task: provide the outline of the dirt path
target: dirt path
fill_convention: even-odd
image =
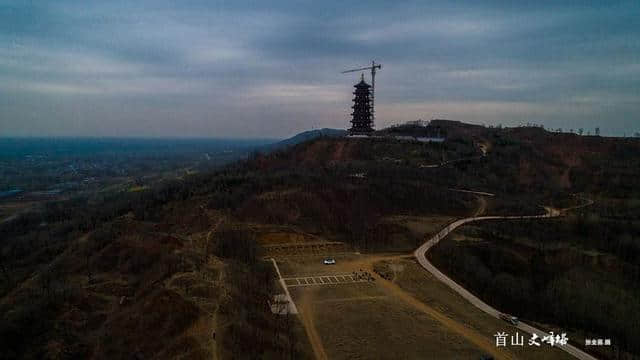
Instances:
[[[492,355],[496,359],[517,359],[514,355],[506,350],[496,347],[492,340],[488,338],[484,335],[450,318],[439,311],[431,307],[417,299],[394,283],[386,280],[382,278],[373,271],[373,264],[377,261],[398,259],[394,256],[390,257],[372,257],[357,263],[364,269],[367,269],[374,277],[378,285],[389,295],[393,296],[402,300],[409,305],[439,322],[448,329],[460,335],[487,353]]]
[[[490,338],[447,316],[436,309],[429,306],[402,289],[394,283],[382,278],[373,271],[373,264],[380,261],[410,258],[406,255],[379,255],[377,256],[367,256],[366,258],[342,263],[346,267],[355,270],[366,270],[374,277],[376,282],[384,292],[386,297],[393,297],[402,301],[414,309],[423,313],[435,320],[451,331],[463,337],[486,353],[491,355],[496,359],[517,359],[512,353],[503,348],[497,348]],[[315,314],[310,294],[302,291],[302,296],[297,300],[299,313],[316,358],[321,360],[328,359],[324,346],[315,326],[314,321]]]
[[[300,311],[298,313],[302,320],[308,338],[312,346],[316,359],[321,360],[327,360],[328,358],[325,351],[324,346],[318,333],[314,323],[314,315],[313,308],[308,295],[304,294],[303,295],[299,302]]]

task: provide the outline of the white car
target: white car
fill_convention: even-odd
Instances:
[[[517,317],[502,313],[499,316],[501,319],[510,323],[515,326],[519,325],[519,321]]]
[[[336,263],[335,259],[331,258],[327,258],[323,260],[323,263],[326,265],[335,265]]]

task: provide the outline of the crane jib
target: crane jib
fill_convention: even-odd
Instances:
[[[381,69],[381,65],[379,64],[371,67],[367,67],[356,69],[348,70],[340,72],[342,73],[346,73],[359,71],[366,70],[374,70],[374,72],[376,68],[379,69]]]

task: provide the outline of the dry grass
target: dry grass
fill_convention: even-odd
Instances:
[[[430,234],[434,234],[441,230],[445,225],[453,221],[455,218],[444,216],[392,216],[384,219],[387,222],[402,225],[411,231],[414,235],[422,237]]]
[[[282,260],[278,260],[278,264],[283,277],[332,274],[339,273],[348,273],[354,270],[350,264],[352,261],[361,257],[361,255],[353,254],[328,254],[325,256],[303,256],[289,257]],[[322,261],[326,257],[330,257],[336,260],[336,265],[324,265]]]
[[[307,296],[311,297],[311,310],[315,325],[329,359],[366,359],[370,358],[383,359],[409,359],[428,358],[439,359],[466,358],[470,359],[479,357],[483,352],[460,336],[447,330],[436,321],[392,296],[388,296],[375,283],[365,284],[322,286],[303,289],[296,289],[294,297]]]
[[[298,243],[303,243],[307,241],[314,241],[314,239],[299,233],[274,232],[272,233],[268,233],[258,236],[258,242],[262,245],[289,244]]]
[[[452,331],[433,318],[399,298],[376,282],[353,284],[329,285],[290,288],[295,302],[304,304],[302,317],[311,317],[311,321],[305,321],[307,325],[312,324],[327,358],[334,359],[360,358],[393,359],[433,358],[438,359],[465,358],[474,359],[485,353],[461,335]],[[279,263],[280,269],[288,275],[347,273],[358,270],[371,256],[354,254],[337,259],[337,265],[333,266],[322,265],[322,257],[311,257],[291,259]],[[403,271],[403,265],[395,267],[395,271]]]
[[[455,219],[447,216],[417,216],[395,215],[381,219],[380,225],[383,226],[386,232],[385,238],[388,242],[386,249],[394,251],[404,251],[409,252],[421,245],[425,237],[433,235],[442,229],[442,228]]]

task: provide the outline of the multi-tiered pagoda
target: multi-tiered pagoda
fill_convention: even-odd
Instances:
[[[370,94],[371,85],[367,84],[364,80],[364,76],[362,75],[361,80],[358,84],[354,85],[355,89],[354,94],[355,96],[353,100],[354,104],[352,107],[353,111],[351,120],[352,126],[348,131],[352,134],[368,134],[374,131],[373,128],[372,112]]]

